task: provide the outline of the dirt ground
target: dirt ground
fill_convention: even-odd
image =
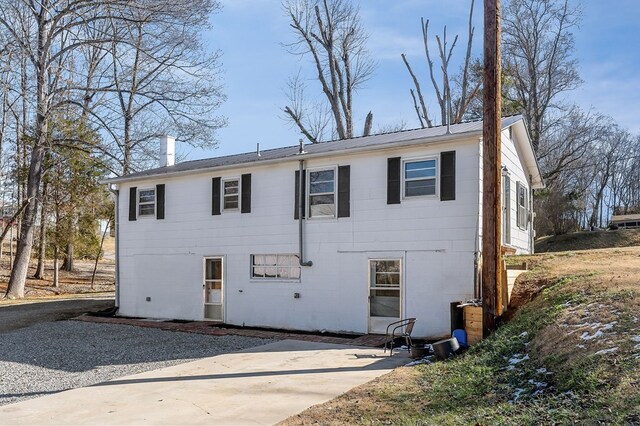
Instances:
[[[25,299],[35,299],[74,295],[75,294],[112,294],[115,290],[115,261],[104,259],[99,262],[93,289],[91,286],[91,279],[95,261],[89,260],[75,260],[75,272],[59,271],[59,288],[53,287],[53,267],[51,259],[46,261],[45,276],[44,281],[32,278],[35,272],[36,262],[32,261],[30,265],[25,291]],[[5,254],[0,261],[0,298],[6,291],[8,282],[10,277],[9,256]],[[0,304],[7,303],[0,299]]]
[[[536,240],[535,245],[535,249],[536,253],[558,252],[562,251],[594,249],[615,248],[635,246],[640,246],[640,229],[620,229],[616,230],[603,230],[576,232],[562,235],[541,237]]]
[[[531,300],[541,290],[555,283],[560,277],[575,276],[581,277],[582,281],[594,281],[612,290],[633,290],[637,291],[640,286],[640,246],[635,247],[615,248],[595,250],[582,250],[552,253],[546,253],[527,256],[516,256],[518,262],[527,261],[531,272],[522,275],[518,278],[514,287],[509,306],[516,309]]]
[[[0,303],[0,334],[26,327],[43,322],[58,321],[73,318],[88,312],[93,312],[111,309],[115,306],[113,297],[92,297],[78,298],[78,295],[73,295],[73,299],[42,299],[34,301],[33,298],[30,303]]]

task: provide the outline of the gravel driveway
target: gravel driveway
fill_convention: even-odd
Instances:
[[[269,340],[238,336],[213,336],[167,331],[123,325],[103,324],[75,321],[60,321],[40,324],[0,335],[0,405],[7,404],[63,390],[85,386],[128,375],[160,368],[196,359],[240,350],[270,342]]]

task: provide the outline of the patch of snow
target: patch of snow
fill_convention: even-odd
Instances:
[[[640,350],[640,343],[636,345],[634,347],[635,350]]]
[[[587,346],[580,344],[578,344],[575,346],[581,349],[585,349],[586,347]]]
[[[630,339],[635,342],[640,342],[640,334],[639,336],[635,336]]]
[[[604,333],[600,330],[599,330],[592,334],[591,334],[588,332],[583,332],[582,336],[581,334],[581,339],[587,341],[601,337]]]
[[[575,399],[576,397],[575,393],[572,391],[567,391],[562,394],[572,399]]]
[[[522,332],[518,337],[520,337],[520,338],[528,336],[528,332],[526,331]]]
[[[609,323],[604,325],[600,328],[600,330],[605,331],[607,331],[613,328],[617,323],[617,321],[613,321]]]
[[[546,368],[538,368],[536,371],[537,375],[538,374],[552,375],[553,373],[548,371]]]
[[[408,367],[424,364],[430,364],[432,363],[431,356],[413,361],[407,364],[404,365]]]
[[[595,353],[595,355],[603,355],[609,353],[611,353],[617,351],[618,347],[612,347],[614,348],[604,349],[600,350]]]
[[[512,399],[510,402],[514,402],[518,400],[525,391],[525,389],[521,388],[516,388],[513,394]]]
[[[508,361],[509,365],[506,370],[514,370],[516,365],[520,363],[529,359],[529,355],[528,354],[522,355],[524,354],[514,354]]]
[[[548,386],[548,384],[544,382],[539,382],[532,379],[529,379],[528,382],[529,383],[533,385],[537,388],[544,388]]]

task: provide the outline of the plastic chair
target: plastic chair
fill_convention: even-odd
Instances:
[[[386,330],[385,339],[384,354],[386,352],[388,344],[390,347],[390,357],[393,353],[393,349],[396,338],[403,338],[409,351],[411,350],[412,342],[411,335],[416,319],[417,318],[407,318],[389,324]],[[392,333],[389,333],[390,329]]]

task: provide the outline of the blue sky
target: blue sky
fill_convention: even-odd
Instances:
[[[223,11],[211,17],[212,28],[204,37],[209,49],[221,49],[224,90],[228,97],[220,112],[228,118],[230,124],[218,133],[219,147],[212,151],[190,150],[184,153],[188,159],[224,155],[254,150],[258,141],[263,149],[296,144],[300,136],[283,118],[282,108],[286,105],[285,87],[288,77],[297,73],[307,62],[288,53],[282,44],[292,40],[292,34],[278,0],[222,0]],[[370,36],[368,46],[377,65],[374,75],[357,95],[354,111],[356,128],[360,129],[369,109],[374,113],[374,130],[404,122],[409,129],[419,126],[408,93],[412,83],[399,55],[406,52],[416,72],[423,76],[423,86],[427,84],[427,70],[422,48],[420,17],[430,18],[432,36],[447,24],[449,35],[461,34],[456,56],[462,56],[466,41],[466,27],[470,0],[364,0],[360,2],[361,19]],[[597,0],[580,1],[583,11],[583,19],[580,28],[575,29],[576,43],[575,55],[579,62],[579,70],[584,84],[570,94],[570,100],[585,109],[592,109],[612,116],[620,125],[640,135],[640,50],[637,44],[640,39],[640,2],[636,0],[619,0],[612,2]],[[482,0],[476,0],[474,19],[476,29],[474,48],[476,55],[482,54]],[[314,83],[312,74],[307,73],[310,93]]]

